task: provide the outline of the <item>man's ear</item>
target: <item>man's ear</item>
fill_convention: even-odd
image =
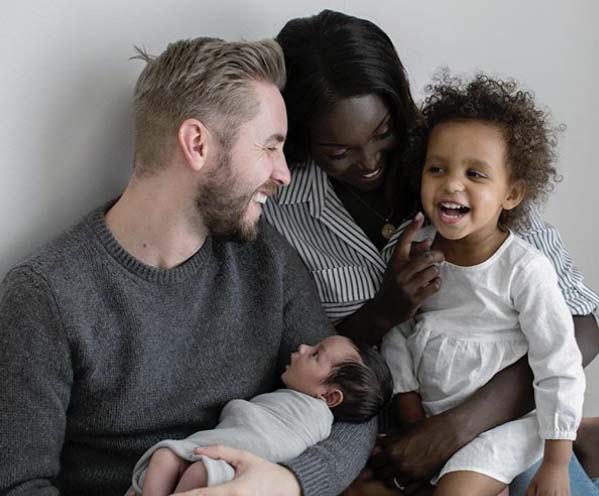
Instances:
[[[526,192],[526,188],[523,181],[517,181],[510,185],[508,192],[504,201],[502,204],[502,208],[505,210],[510,210],[516,207],[521,203],[525,196]]]
[[[208,154],[211,150],[213,141],[210,133],[204,124],[199,120],[190,118],[183,121],[179,127],[177,138],[183,156],[188,167],[197,173],[205,165]]]
[[[326,402],[328,407],[332,408],[341,404],[344,398],[343,393],[339,388],[332,387],[326,391],[319,396]]]

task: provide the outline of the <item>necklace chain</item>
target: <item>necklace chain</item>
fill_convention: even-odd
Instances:
[[[350,187],[345,185],[342,181],[337,182],[355,199],[357,200],[364,206],[372,213],[385,222],[381,230],[381,235],[386,239],[390,239],[394,232],[395,232],[396,228],[390,221],[395,211],[395,208],[392,208],[390,212],[386,217],[373,207],[366,202],[366,201],[353,191],[352,191]]]

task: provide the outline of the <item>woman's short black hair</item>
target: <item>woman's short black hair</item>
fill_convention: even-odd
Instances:
[[[309,129],[315,118],[330,112],[339,99],[375,94],[381,96],[391,110],[400,154],[407,140],[408,130],[418,114],[410,90],[406,73],[391,40],[379,27],[369,21],[330,10],[325,10],[311,17],[292,19],[285,25],[276,38],[284,51],[287,74],[287,83],[283,93],[287,108],[289,124],[285,153],[290,164],[304,163],[310,158],[309,149],[310,138]]]
[[[393,390],[393,385],[391,373],[383,357],[372,347],[365,343],[354,343],[362,361],[346,361],[336,365],[325,381],[325,384],[338,386],[344,394],[343,400],[338,406],[330,408],[336,420],[347,422],[364,422],[377,415],[391,398]]]

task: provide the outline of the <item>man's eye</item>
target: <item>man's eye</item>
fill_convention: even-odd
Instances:
[[[318,356],[318,351],[316,351],[312,353],[312,358],[317,358]]]

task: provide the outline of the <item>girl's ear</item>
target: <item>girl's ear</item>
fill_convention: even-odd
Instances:
[[[343,393],[340,389],[332,387],[320,395],[320,398],[324,400],[329,408],[335,407],[342,403],[344,398]]]
[[[502,208],[505,210],[510,210],[516,207],[521,203],[525,196],[526,192],[526,188],[523,181],[517,181],[510,185],[508,192],[504,201],[502,204]]]

